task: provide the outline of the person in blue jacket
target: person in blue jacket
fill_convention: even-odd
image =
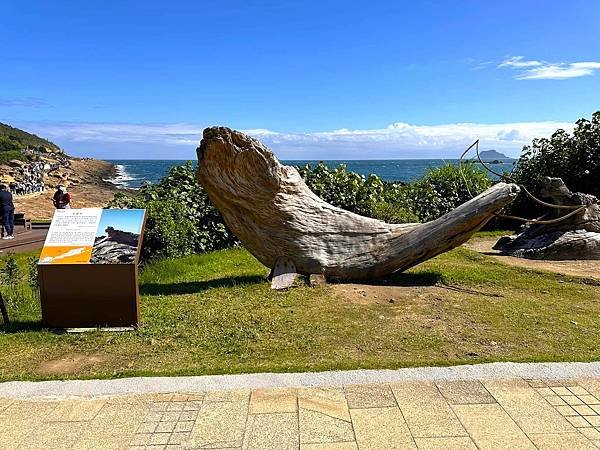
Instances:
[[[0,214],[3,220],[4,227],[6,231],[7,235],[2,238],[6,240],[9,239],[14,239],[13,233],[14,231],[14,207],[12,194],[8,190],[6,185],[0,183]]]

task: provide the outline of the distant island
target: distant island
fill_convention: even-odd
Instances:
[[[497,151],[492,149],[493,150],[485,150],[480,152],[480,157],[484,162],[488,162],[495,163],[505,161],[509,161],[514,159],[507,156]]]
[[[76,208],[89,207],[104,207],[111,201],[117,189],[112,183],[104,181],[114,176],[115,168],[112,163],[88,158],[77,158],[69,156],[56,144],[39,136],[0,122],[0,182],[8,186],[14,197],[16,212],[25,214],[30,219],[50,219],[54,211],[52,196],[58,185],[65,185],[72,195],[72,206]]]

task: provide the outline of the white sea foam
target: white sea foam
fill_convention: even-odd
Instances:
[[[131,182],[140,179],[133,176],[127,171],[125,165],[119,164],[115,164],[115,173],[114,177],[103,181],[109,182],[120,188],[131,188]]]

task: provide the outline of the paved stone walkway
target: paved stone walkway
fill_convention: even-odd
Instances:
[[[410,381],[330,387],[245,389],[201,392],[118,395],[87,397],[34,398],[0,397],[0,448],[47,449],[172,449],[195,448],[302,449],[381,449],[404,448],[435,449],[600,449],[600,378],[532,379],[519,378]]]

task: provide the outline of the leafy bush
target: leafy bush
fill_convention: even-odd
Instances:
[[[524,147],[522,154],[513,173],[513,177],[520,183],[524,184],[530,191],[537,192],[544,177],[560,177],[571,191],[588,193],[600,197],[600,143],[600,110],[592,114],[592,120],[583,119],[577,120],[573,135],[561,129],[557,130],[550,138],[534,139],[531,145]]]
[[[8,136],[0,135],[0,152],[13,152],[15,151],[19,152],[23,149],[23,145],[17,140]]]
[[[419,217],[412,211],[396,203],[391,203],[383,201],[375,204],[372,210],[372,217],[388,223],[415,223],[419,222]]]
[[[592,115],[592,120],[583,119],[577,120],[573,135],[559,128],[550,138],[534,139],[531,145],[525,146],[512,174],[516,182],[523,185],[534,195],[540,197],[540,190],[544,176],[560,177],[571,191],[588,193],[596,196],[600,196],[600,163],[600,110]],[[508,208],[508,213],[515,216],[530,218],[539,217],[548,213],[549,209],[540,205],[524,195],[520,195]],[[515,227],[519,226],[521,222],[507,221],[500,225]]]
[[[298,168],[300,174],[310,189],[323,200],[337,207],[362,215],[371,216],[374,205],[383,201],[384,183],[378,176],[372,174],[367,177],[354,172],[347,171],[344,163],[335,169],[331,169],[321,161],[313,168],[308,164],[303,167]]]
[[[401,205],[418,216],[419,220],[423,222],[433,220],[447,213],[461,204],[469,200],[491,186],[491,182],[486,173],[473,163],[463,165],[464,180],[461,175],[458,167],[453,165],[447,165],[437,168],[431,168],[424,177],[410,184],[391,188],[386,195],[386,200]]]
[[[119,208],[147,208],[147,216],[144,241],[142,251],[142,262],[153,258],[178,256],[195,253],[211,251],[235,245],[237,241],[234,235],[226,228],[218,211],[210,202],[206,193],[195,177],[195,170],[191,162],[184,165],[173,167],[161,181],[154,185],[148,184],[142,187],[136,195],[118,193],[109,206]]]
[[[195,169],[189,161],[183,166],[173,167],[166,176],[156,185],[145,184],[135,195],[122,193],[117,194],[110,206],[120,208],[145,208],[147,212],[146,228],[142,252],[142,262],[154,258],[181,256],[186,254],[206,252],[237,245],[238,241],[225,225],[219,212],[210,202],[206,193],[195,177]],[[412,184],[386,183],[373,174],[366,177],[356,173],[347,171],[344,164],[333,170],[321,162],[313,167],[309,165],[299,168],[300,174],[314,193],[329,203],[352,212],[392,223],[420,222],[435,219],[471,198],[467,190],[463,179],[455,166],[446,166],[430,170],[426,176]],[[492,184],[485,173],[471,164],[464,169],[472,194],[477,195]]]

